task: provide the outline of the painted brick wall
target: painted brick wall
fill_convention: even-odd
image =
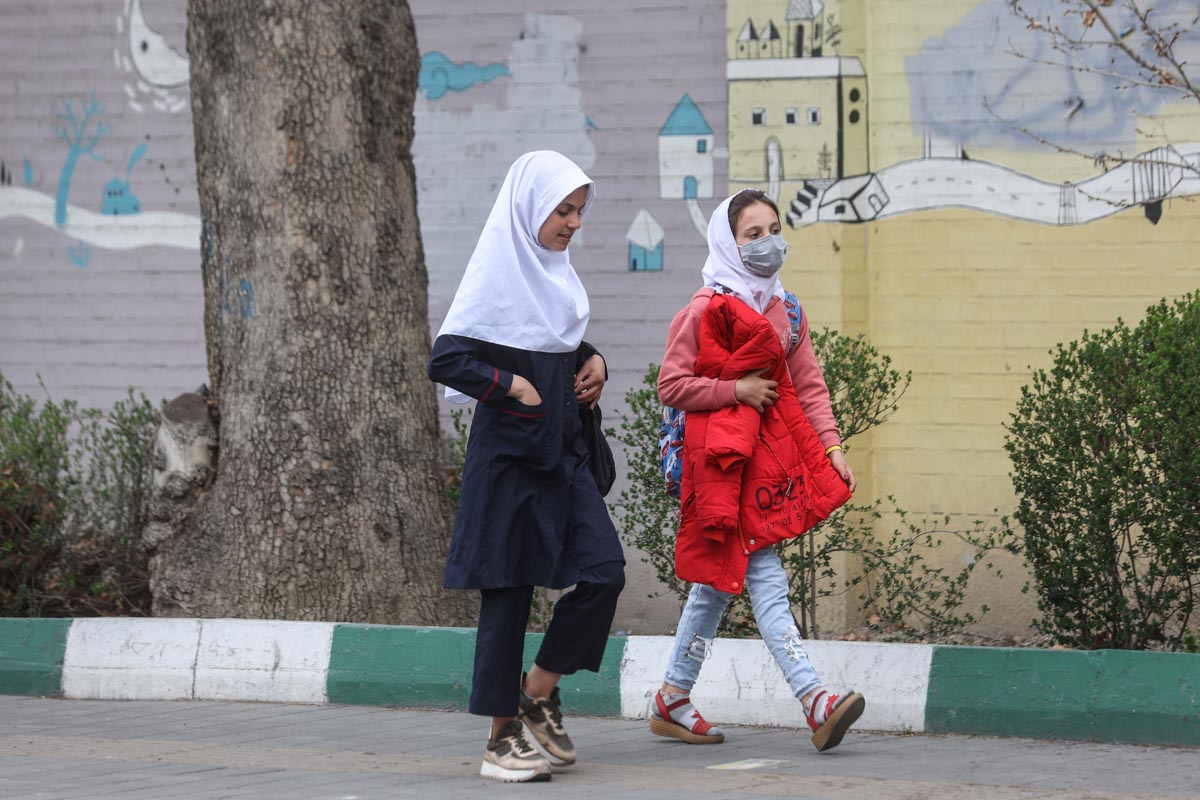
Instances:
[[[706,252],[700,228],[727,189],[732,136],[740,159],[762,147],[748,108],[728,109],[727,57],[748,20],[755,32],[820,22],[823,56],[862,69],[867,115],[850,125],[867,125],[868,162],[887,199],[852,225],[843,221],[867,207],[821,205],[840,185],[803,175],[778,174],[783,211],[803,200],[813,208],[783,231],[792,249],[783,279],[801,297],[811,324],[865,335],[914,378],[893,422],[852,444],[863,499],[894,494],[914,518],[950,515],[958,527],[1013,506],[1002,430],[1031,366],[1046,365],[1053,344],[1140,314],[1161,296],[1181,294],[1200,283],[1190,257],[1200,236],[1195,181],[1173,185],[1155,225],[1139,205],[1082,225],[1088,202],[1070,188],[1095,176],[1096,165],[1042,148],[985,112],[980,94],[1006,98],[999,111],[1014,117],[1040,111],[1053,136],[1083,151],[1146,152],[1168,139],[1200,155],[1200,117],[1193,108],[1140,97],[1155,123],[1129,129],[1126,101],[1092,95],[1080,115],[1064,121],[1063,103],[1074,102],[1058,74],[1033,72],[995,42],[1030,46],[1032,33],[1012,20],[1007,0],[921,0],[912,3],[790,2],[786,0],[617,0],[613,3],[411,0],[425,71],[415,108],[420,215],[430,277],[431,327],[436,331],[509,163],[527,149],[556,148],[575,158],[598,183],[598,201],[571,253],[594,305],[590,338],[608,357],[612,376],[604,404],[613,422],[648,361],[660,359],[667,321],[695,289]],[[44,5],[4,0],[0,89],[0,371],[23,392],[38,392],[39,374],[53,397],[106,406],[132,385],[156,399],[191,390],[205,380],[198,216],[188,90],[180,72],[186,0],[60,0]],[[776,66],[792,75],[787,84],[764,78],[742,93],[778,113],[785,107],[810,108],[834,96],[832,62],[798,59]],[[645,598],[657,587],[634,552],[616,626],[636,632],[660,632],[674,624],[674,601]],[[689,200],[665,194],[687,194],[686,174],[661,174],[659,134],[667,123],[711,142],[702,161],[712,173]],[[1034,611],[1029,597],[985,580],[974,597],[994,607],[988,632],[1021,631]],[[630,272],[627,230],[643,210],[662,228],[663,271]],[[826,630],[856,623],[851,598],[827,608]],[[933,556],[952,567],[968,556],[949,543]],[[76,145],[77,163],[62,180],[73,149],[55,133],[56,123]],[[83,119],[90,97],[104,113]],[[835,124],[838,110],[829,107],[820,124]]]

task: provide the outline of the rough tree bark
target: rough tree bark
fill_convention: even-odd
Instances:
[[[434,389],[424,375],[429,351],[427,280],[416,212],[415,175],[410,152],[419,55],[410,11],[403,0],[189,0],[187,42],[203,235],[202,252],[210,405],[217,426],[216,479],[190,503],[171,533],[157,532],[152,561],[153,610],[159,615],[344,620],[387,623],[460,624],[471,617],[467,597],[439,587],[453,509],[447,499]]]

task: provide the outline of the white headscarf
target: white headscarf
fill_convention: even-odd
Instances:
[[[777,274],[767,279],[750,273],[744,265],[728,217],[729,204],[741,191],[722,202],[711,215],[707,233],[709,254],[702,271],[705,286],[716,288],[722,285],[748,305],[762,314],[773,295],[783,299],[784,291]]]
[[[534,151],[519,157],[510,168],[438,335],[464,336],[524,350],[555,353],[572,352],[578,348],[588,324],[590,308],[586,292],[570,262],[567,252],[550,251],[537,240],[542,224],[565,198],[580,187],[587,186],[587,195],[581,214],[589,208],[595,196],[594,182],[570,159],[554,151]],[[446,397],[458,402],[467,402],[465,397],[447,387]]]

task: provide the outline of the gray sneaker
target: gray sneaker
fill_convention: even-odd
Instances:
[[[522,782],[547,781],[551,779],[551,767],[548,761],[532,747],[525,737],[523,728],[519,720],[511,720],[503,726],[494,740],[488,741],[480,773],[481,777],[504,782]]]
[[[519,717],[542,748],[550,757],[554,766],[566,766],[575,763],[576,759],[575,747],[562,725],[559,688],[555,688],[549,698],[531,698],[522,690],[519,700]]]

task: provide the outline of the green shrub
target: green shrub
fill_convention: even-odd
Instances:
[[[862,614],[909,638],[945,636],[961,632],[979,619],[963,608],[966,583],[978,563],[994,568],[983,556],[999,550],[1015,552],[1006,520],[987,528],[981,520],[970,532],[909,524],[905,513],[891,497],[868,504],[849,503],[807,534],[777,547],[789,576],[791,603],[803,635],[818,639],[817,610],[823,600],[852,591]],[[623,541],[642,552],[642,562],[650,564],[667,594],[675,595],[681,606],[690,587],[674,574],[674,547],[678,521],[678,501],[664,495],[658,437],[662,408],[657,395],[658,365],[650,364],[641,385],[626,394],[629,413],[623,416],[617,439],[622,444],[629,466],[629,484],[620,497],[617,512]],[[846,449],[851,438],[885,422],[894,414],[912,376],[893,369],[890,357],[880,353],[862,337],[848,337],[825,328],[811,336],[830,393],[833,408]],[[953,572],[930,566],[923,556],[945,538],[954,538],[969,544],[976,552],[963,568]],[[754,635],[756,631],[748,597],[744,592],[733,599],[720,627],[723,635]],[[903,526],[882,539],[874,533],[885,513],[897,516]],[[834,566],[836,556],[846,554],[862,569],[840,576]]]
[[[1200,294],[1192,293],[1170,304],[1165,300],[1149,308],[1143,321],[1132,330],[1120,319],[1113,328],[1090,334],[1053,351],[1053,366],[1035,371],[1031,385],[1024,387],[1005,439],[1019,504],[1015,517],[1024,529],[1025,547],[1042,616],[1034,625],[1064,645],[1092,648],[1197,650],[1194,615],[1200,581],[1200,408]]]
[[[627,462],[626,485],[619,494],[615,507],[619,533],[623,541],[641,552],[641,561],[650,565],[664,589],[649,596],[655,597],[665,593],[677,596],[681,609],[688,592],[688,584],[677,578],[674,572],[674,547],[678,523],[679,501],[665,494],[659,443],[660,423],[663,409],[657,395],[658,365],[650,363],[640,385],[628,391],[625,396],[627,411],[622,412],[619,427],[608,435],[622,446]]]
[[[108,412],[80,408],[72,401],[38,403],[31,397],[19,394],[0,375],[0,616],[78,616],[148,613],[150,600],[146,559],[140,548],[140,534],[145,525],[151,481],[150,447],[159,416],[147,399],[132,392]]]

